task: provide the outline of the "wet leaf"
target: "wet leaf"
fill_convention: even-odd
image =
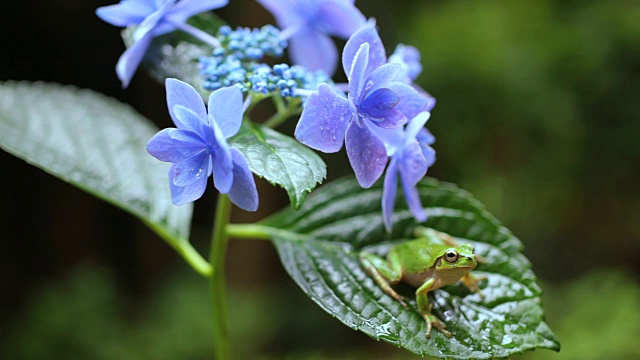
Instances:
[[[243,153],[249,164],[250,169],[257,175],[264,178],[272,184],[281,186],[286,190],[293,208],[297,209],[302,205],[308,193],[314,189],[316,185],[322,182],[326,176],[326,165],[317,154],[294,139],[269,128],[259,125],[244,124],[239,133],[229,140],[230,144]]]
[[[0,82],[0,148],[47,172],[129,212],[142,220],[179,251],[191,251],[188,240],[192,210],[191,204],[179,207],[172,204],[167,177],[169,164],[160,162],[148,155],[145,148],[147,142],[159,129],[127,105],[92,91],[54,84],[21,82]],[[199,269],[206,273],[207,264],[202,262]]]
[[[403,202],[399,200],[394,217],[393,233],[387,234],[384,229],[380,202],[382,190],[380,185],[363,190],[354,179],[344,179],[323,187],[310,196],[303,208],[297,212],[286,210],[264,221],[287,271],[305,293],[323,309],[350,327],[418,354],[451,359],[485,359],[507,356],[536,348],[559,349],[559,342],[545,322],[540,299],[541,293],[527,259],[521,254],[522,244],[467,192],[452,185],[425,178],[417,187],[429,218],[423,225],[452,235],[460,243],[471,243],[487,263],[479,265],[474,274],[488,278],[479,282],[485,297],[471,293],[459,283],[430,292],[430,300],[434,305],[433,313],[446,323],[453,335],[450,339],[434,329],[431,339],[426,338],[426,326],[415,305],[414,290],[405,285],[396,288],[411,300],[411,310],[406,310],[395,300],[383,292],[361,267],[358,260],[359,251],[364,248],[384,255],[393,244],[413,238],[416,224]]]

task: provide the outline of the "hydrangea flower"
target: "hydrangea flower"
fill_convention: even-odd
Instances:
[[[349,159],[360,185],[366,188],[371,186],[382,174],[388,159],[383,141],[373,130],[377,128],[399,128],[424,109],[427,99],[410,85],[404,82],[402,65],[387,63],[385,50],[374,26],[366,26],[354,34],[346,43],[342,58],[343,66],[348,78],[348,98],[344,97],[328,85],[323,84],[309,96],[295,131],[295,137],[302,143],[312,148],[328,153],[339,151],[345,143]]]
[[[126,27],[139,24],[133,35],[134,44],[121,55],[116,66],[116,73],[126,88],[142,60],[153,38],[179,29],[189,33],[197,38],[214,46],[219,43],[216,39],[200,30],[186,23],[187,19],[196,14],[227,6],[228,0],[122,0],[119,4],[101,7],[96,10],[97,16],[104,21],[118,27]]]
[[[258,196],[254,178],[243,155],[236,149],[229,146],[226,139],[236,134],[241,127],[244,109],[241,90],[236,87],[222,88],[211,93],[208,103],[208,113],[200,96],[194,88],[184,82],[174,79],[166,79],[167,103],[171,117],[177,128],[164,129],[155,135],[147,145],[147,151],[158,160],[172,163],[169,172],[169,183],[174,204],[181,205],[194,201],[201,197],[205,190],[208,178],[212,173],[214,185],[222,194],[228,194],[231,201],[244,210],[255,211],[258,205]]]
[[[388,61],[391,63],[396,63],[402,66],[404,74],[404,82],[411,85],[428,99],[423,111],[431,111],[436,103],[436,99],[415,83],[414,82],[421,72],[422,70],[420,51],[414,47],[409,45],[399,44],[394,51],[394,53],[390,56]]]
[[[349,37],[366,24],[366,17],[354,6],[354,0],[258,0],[275,18],[278,25],[283,31],[282,37],[289,41],[290,57],[295,64],[304,66],[311,70],[321,70],[330,75],[334,74],[338,60],[338,52],[336,46],[330,38],[330,35],[345,39]]]
[[[385,227],[390,232],[392,227],[392,218],[397,192],[398,177],[400,178],[405,198],[409,208],[417,221],[424,222],[427,217],[420,200],[416,185],[426,174],[427,170],[435,161],[435,151],[430,145],[436,140],[424,127],[430,116],[430,112],[422,112],[410,120],[405,129],[376,130],[384,141],[388,155],[391,159],[387,168],[383,188],[382,208]]]

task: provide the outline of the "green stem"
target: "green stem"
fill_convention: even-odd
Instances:
[[[212,267],[191,245],[188,240],[182,238],[178,238],[168,232],[162,227],[150,222],[145,221],[143,220],[149,228],[150,228],[163,238],[163,240],[173,248],[194,270],[203,276],[208,277],[212,276]]]
[[[276,106],[277,112],[263,123],[263,125],[270,128],[274,128],[278,126],[292,116],[300,114],[302,112],[302,108],[300,106],[300,100],[296,98],[289,100],[285,107],[283,100],[280,96],[274,96],[273,98]]]
[[[227,233],[229,237],[240,239],[248,239],[269,240],[271,239],[269,231],[271,228],[266,226],[255,224],[228,224],[226,228]]]
[[[225,258],[228,240],[228,236],[226,229],[230,219],[231,211],[231,203],[229,199],[226,195],[220,194],[218,198],[215,216],[215,220],[212,237],[210,259],[213,269],[213,273],[211,277],[210,286],[212,305],[214,329],[215,351],[217,360],[226,360],[231,359],[231,355],[228,328],[225,281],[224,272]]]

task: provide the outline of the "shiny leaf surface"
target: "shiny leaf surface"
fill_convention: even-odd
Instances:
[[[179,206],[172,205],[167,176],[169,164],[160,162],[150,156],[145,149],[146,143],[158,130],[155,126],[128,106],[115,100],[89,90],[81,90],[71,86],[43,83],[8,82],[0,84],[0,148],[57,177],[125,210],[138,217],[179,251],[192,251],[187,242],[193,205]],[[207,264],[201,263],[201,270],[205,271]]]
[[[314,189],[326,176],[326,165],[317,154],[294,139],[269,128],[259,125],[244,124],[239,133],[228,141],[231,145],[243,153],[249,164],[250,169],[257,175],[264,178],[272,184],[280,185],[287,191],[292,207],[296,209],[301,206],[308,193]]]
[[[467,192],[454,186],[431,179],[424,179],[417,187],[429,218],[423,225],[450,234],[460,243],[471,243],[486,262],[479,265],[473,274],[487,278],[478,282],[485,297],[471,293],[459,283],[430,292],[430,300],[434,305],[433,313],[446,323],[453,335],[450,339],[434,329],[431,339],[426,338],[426,326],[415,305],[414,289],[401,285],[395,288],[410,299],[411,310],[404,310],[400,304],[384,293],[364,271],[358,261],[359,250],[365,248],[370,252],[385,254],[393,244],[413,238],[416,224],[403,202],[398,201],[394,218],[393,233],[387,234],[384,229],[380,202],[382,190],[379,185],[369,189],[361,189],[354,179],[343,179],[316,190],[299,212],[286,210],[262,222],[273,239],[285,268],[304,292],[323,309],[350,327],[418,354],[451,359],[485,359],[508,356],[538,347],[559,350],[559,341],[545,323],[540,299],[541,293],[527,259],[521,254],[522,244]]]

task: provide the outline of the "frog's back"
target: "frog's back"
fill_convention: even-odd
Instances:
[[[406,272],[416,273],[425,271],[432,267],[437,259],[444,251],[447,247],[446,245],[435,243],[429,239],[424,238],[408,241],[393,248],[390,253],[394,252],[397,257],[402,260],[403,265]]]

